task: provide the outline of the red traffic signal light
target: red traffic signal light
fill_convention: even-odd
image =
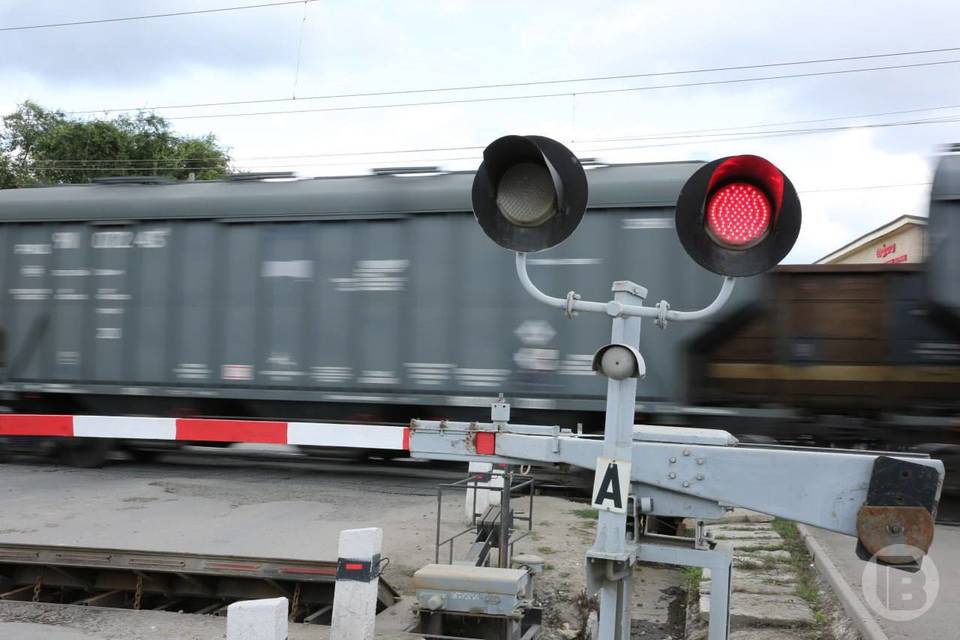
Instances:
[[[739,155],[719,159],[706,164],[692,175],[681,190],[676,207],[676,229],[683,247],[696,262],[708,270],[727,276],[750,276],[769,270],[783,259],[793,246],[798,236],[801,222],[801,207],[796,191],[789,179],[774,165],[763,158],[752,155]]]
[[[562,144],[547,137],[510,135],[499,138],[486,147],[472,186],[472,202],[475,215],[484,232],[500,246],[519,252],[535,252],[555,246],[568,237],[578,226],[586,209],[588,190],[586,175],[577,157]]]

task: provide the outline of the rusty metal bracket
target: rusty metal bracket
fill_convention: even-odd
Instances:
[[[928,552],[934,538],[934,517],[924,507],[876,506],[865,505],[859,510],[857,522],[858,540],[868,554],[881,563],[893,565],[919,565],[924,554]]]
[[[924,555],[928,552],[934,536],[934,519],[941,478],[934,470],[919,464],[882,455],[874,463],[866,499],[857,516],[858,556],[865,560],[872,560],[909,571],[918,571]]]

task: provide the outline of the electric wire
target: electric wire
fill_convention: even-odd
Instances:
[[[0,27],[0,32],[8,32],[89,25],[108,23],[114,23],[205,14],[210,14],[284,6],[316,1],[318,0],[287,0],[277,2],[243,5],[209,9],[174,12],[133,16],[94,19],[77,21],[14,26],[10,27]]]
[[[310,113],[345,112],[353,111],[467,104],[513,101],[520,101],[590,95],[607,95],[667,89],[722,85],[827,76],[888,70],[919,68],[960,63],[960,59],[951,60],[814,72],[704,81],[699,82],[588,90],[572,92],[558,92],[509,96],[495,96],[407,102],[319,107],[303,109],[295,109],[164,116],[167,120],[192,120],[305,114]]]
[[[861,129],[889,128],[938,124],[949,124],[960,122],[960,114],[933,118],[917,119],[875,123],[863,123],[839,126],[773,130],[748,133],[735,131],[724,133],[678,133],[625,138],[619,140],[674,141],[654,144],[636,145],[623,145],[610,147],[588,146],[585,151],[604,152],[651,148],[699,143],[705,139],[714,142],[726,142],[830,133]],[[335,152],[320,154],[307,154],[299,156],[266,156],[234,159],[234,161],[248,160],[283,160],[401,154],[470,151],[483,150],[483,145],[440,147],[416,149],[350,152]],[[149,159],[135,160],[105,160],[59,159],[39,162],[36,166],[48,170],[71,169],[85,169],[92,165],[110,170],[127,169],[150,169],[158,161]],[[369,159],[355,162],[345,161],[306,164],[287,162],[276,164],[253,163],[263,166],[285,167],[290,166],[332,166],[354,164],[370,164]],[[433,162],[437,159],[419,157],[404,159],[384,159],[385,162]],[[184,158],[176,161],[184,163],[203,161],[205,158]],[[573,145],[584,146],[586,140],[568,142]],[[175,159],[165,159],[159,161],[169,163]],[[457,159],[473,159],[475,155]],[[915,112],[920,110],[901,110],[907,112]],[[834,118],[823,118],[824,122]]]
[[[70,115],[75,115],[179,109],[248,105],[287,102],[343,99],[433,93],[498,89],[563,84],[610,81],[706,73],[738,71],[865,60],[960,51],[960,46],[933,49],[917,50],[839,57],[799,60],[767,63],[700,68],[659,72],[648,72],[627,74],[502,83],[459,85],[440,87],[373,91],[307,96],[295,98],[288,97],[195,103],[186,103],[148,106],[80,110],[64,112]],[[561,96],[589,93],[585,91],[555,94]],[[931,61],[927,64],[939,64],[940,62]],[[692,84],[683,86],[699,86]]]

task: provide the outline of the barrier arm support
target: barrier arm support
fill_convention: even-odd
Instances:
[[[727,432],[679,428],[661,430],[667,440],[657,439],[660,429],[638,427],[632,447],[631,484],[635,497],[652,497],[652,515],[715,518],[723,506],[738,506],[856,537],[858,510],[865,504],[876,461],[883,456],[933,469],[940,480],[930,501],[937,503],[944,474],[943,462],[919,455],[869,453],[777,447],[738,446],[737,440]],[[411,424],[410,449],[412,457],[517,464],[564,464],[594,470],[603,445],[601,440],[562,432],[558,427],[467,422],[414,420]]]

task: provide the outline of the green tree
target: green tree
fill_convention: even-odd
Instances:
[[[110,120],[95,119],[83,120],[69,117],[61,111],[47,110],[28,100],[13,113],[3,117],[0,133],[0,189],[45,184],[86,183],[102,177],[159,175],[184,180],[192,174],[198,179],[212,179],[222,177],[229,172],[230,157],[212,134],[201,137],[178,136],[164,118],[156,114],[140,112],[134,116],[122,115]]]

